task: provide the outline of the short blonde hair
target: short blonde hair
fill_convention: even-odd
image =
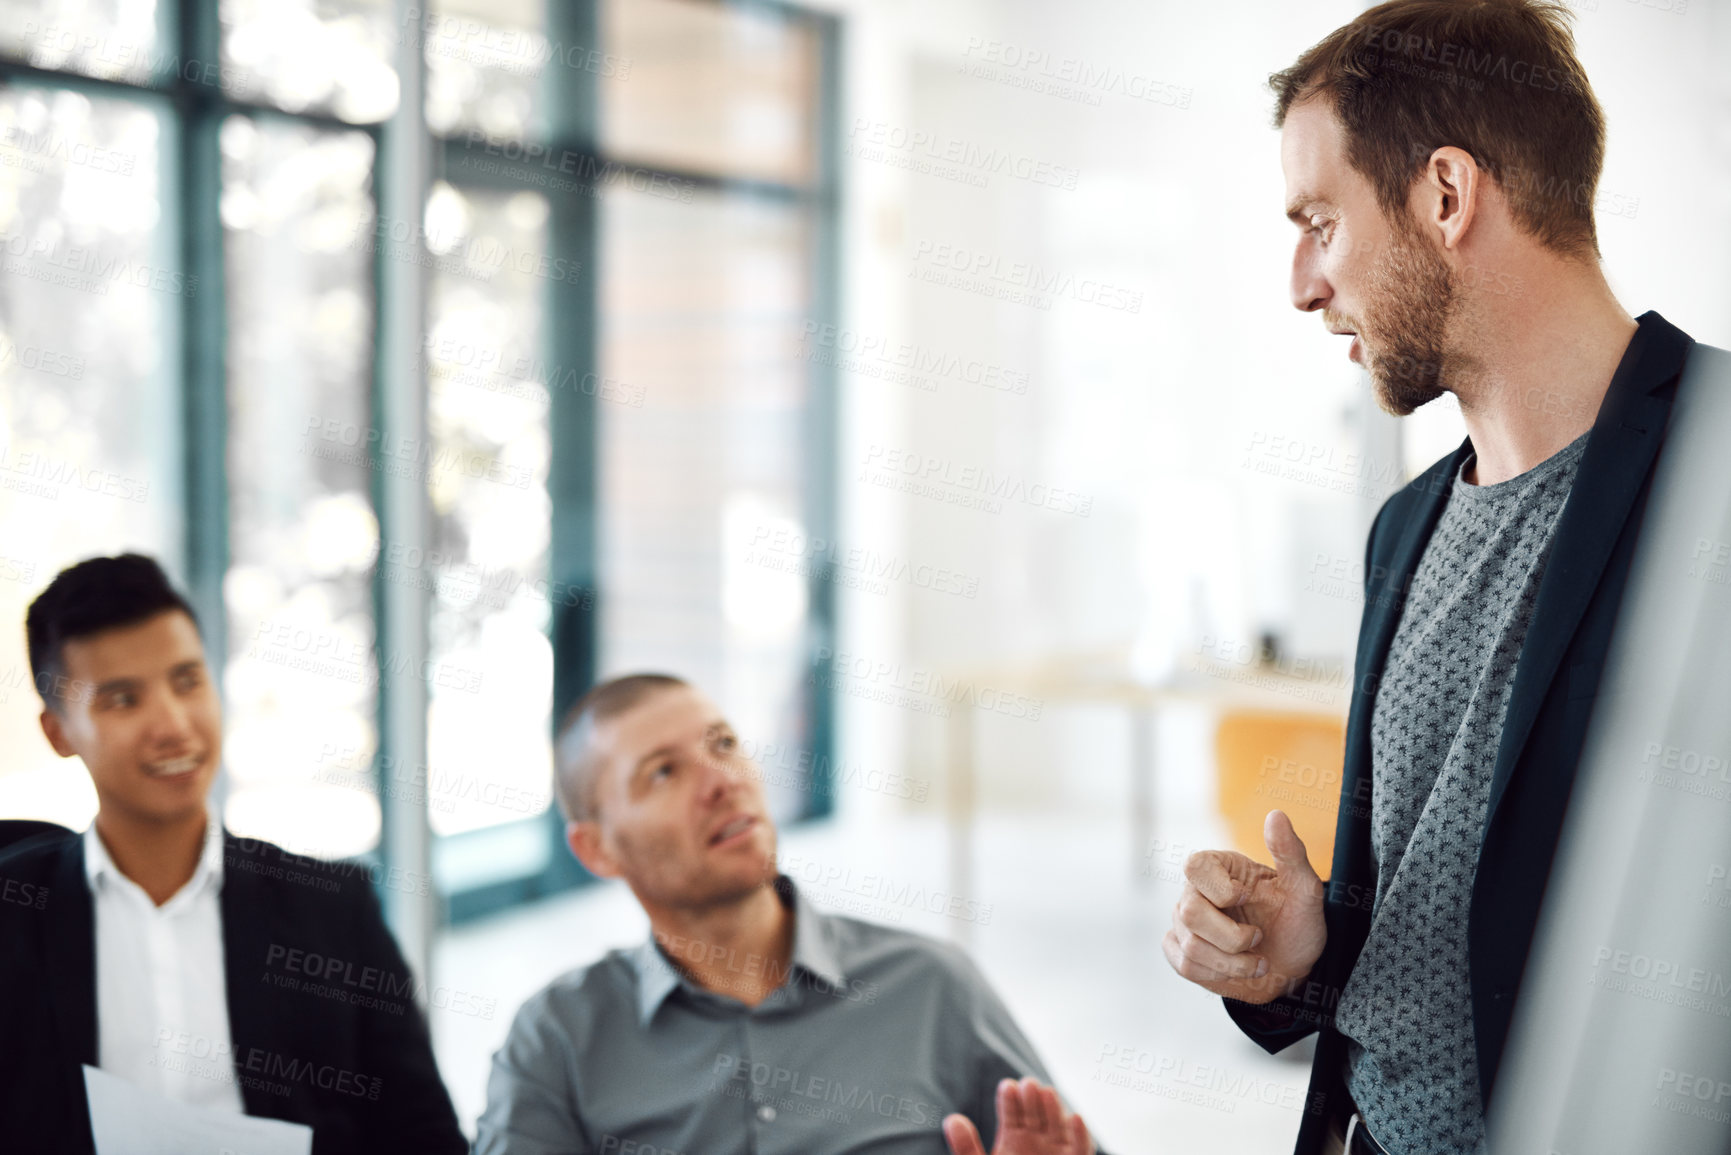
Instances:
[[[555,741],[555,783],[561,811],[568,822],[593,821],[598,817],[596,761],[592,738],[595,726],[625,713],[654,693],[677,688],[689,688],[690,683],[674,675],[658,673],[639,673],[612,678],[594,686],[566,711],[556,732]]]

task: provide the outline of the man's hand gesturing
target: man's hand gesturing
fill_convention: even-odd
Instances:
[[[1019,1081],[1007,1078],[1000,1081],[996,1096],[998,1124],[992,1155],[1094,1155],[1095,1148],[1087,1129],[1080,1117],[1066,1112],[1055,1091],[1030,1076]],[[985,1155],[978,1131],[966,1115],[952,1114],[942,1120],[942,1129],[951,1155]]]
[[[1187,882],[1174,911],[1173,926],[1163,938],[1163,951],[1178,974],[1214,993],[1253,1004],[1269,1003],[1308,975],[1327,942],[1323,912],[1323,883],[1310,865],[1304,847],[1284,812],[1275,810],[1265,820],[1264,837],[1275,867],[1271,868],[1233,851],[1203,851],[1190,855],[1185,867]]]

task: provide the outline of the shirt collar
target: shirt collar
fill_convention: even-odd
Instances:
[[[631,956],[637,975],[639,1023],[646,1028],[662,1003],[684,980],[656,944],[652,934],[649,940],[639,945]]]
[[[792,910],[795,920],[793,952],[791,972],[807,971],[833,988],[846,989],[846,979],[835,949],[830,918],[803,896],[789,877],[779,874],[773,884],[782,902]],[[637,975],[639,1022],[646,1028],[662,1004],[677,989],[685,985],[697,990],[670,961],[652,937],[637,947],[630,956]]]
[[[783,899],[794,907],[796,917],[793,964],[824,980],[830,987],[846,989],[847,979],[836,952],[831,918],[816,907],[799,892],[791,878],[779,874],[775,884]]]
[[[207,810],[206,828],[199,859],[192,876],[174,897],[200,893],[205,887],[220,888],[223,876],[223,834],[221,826]],[[86,878],[93,895],[105,877],[130,882],[114,863],[97,831],[94,819],[82,835]]]

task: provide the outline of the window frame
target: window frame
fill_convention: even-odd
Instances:
[[[681,182],[705,191],[749,194],[794,203],[812,216],[812,319],[831,324],[839,314],[840,178],[839,108],[840,22],[835,17],[782,3],[691,0],[808,23],[816,37],[819,56],[813,182],[802,186],[639,162],[610,153],[599,145],[599,102],[593,74],[567,69],[558,108],[564,119],[534,144],[574,163],[577,183],[593,190],[597,171]],[[553,520],[548,580],[557,587],[599,591],[597,397],[580,390],[551,390],[549,418],[552,453],[548,484]],[[565,323],[547,326],[546,362],[581,372],[599,372],[600,325],[595,255],[601,246],[599,195],[570,192],[549,195],[549,256],[575,262],[580,271],[575,281],[552,282],[547,309]],[[446,893],[448,921],[458,924],[593,880],[566,847],[564,824],[556,805],[540,815],[478,831],[434,837],[434,853],[478,849],[489,838],[512,837],[512,830],[536,830],[548,841],[548,864],[543,871]],[[538,160],[505,158],[497,151],[476,156],[477,143],[460,134],[432,137],[433,175],[457,188],[496,191],[540,190]],[[554,653],[553,723],[594,682],[603,598],[595,597],[591,613],[556,613],[551,628]],[[811,723],[814,775],[808,803],[794,821],[818,819],[833,813],[834,694],[815,678],[807,680],[805,710]],[[835,367],[814,363],[806,366],[810,390],[803,452],[814,466],[833,461],[838,440]],[[594,45],[603,52],[598,0],[566,0],[548,5],[549,38],[560,43]],[[808,664],[817,672],[819,650],[834,646],[836,585],[816,572],[807,581],[809,599]],[[814,534],[831,538],[838,514],[835,470],[812,468],[803,513]]]
[[[331,132],[366,132],[375,143],[370,193],[376,215],[383,205],[387,137],[417,132],[429,149],[428,186],[434,176],[460,188],[539,188],[526,179],[533,165],[489,156],[491,173],[460,163],[472,146],[459,135],[435,137],[426,126],[424,100],[404,101],[389,120],[360,125],[323,112],[293,112],[187,78],[187,68],[139,80],[87,76],[38,66],[0,52],[0,85],[79,91],[151,108],[165,127],[159,162],[168,242],[202,292],[181,299],[179,412],[184,427],[182,572],[185,592],[200,618],[208,661],[220,686],[229,646],[223,585],[230,561],[226,246],[219,208],[222,192],[221,124],[231,115],[283,120]],[[808,186],[744,179],[716,172],[686,171],[616,158],[598,145],[598,95],[592,74],[566,69],[560,123],[537,142],[584,160],[585,171],[675,179],[704,190],[742,192],[796,203],[811,215],[811,320],[833,324],[839,315],[841,19],[778,0],[689,0],[805,23],[815,33],[820,61],[814,114],[816,165]],[[580,390],[552,390],[549,580],[594,592],[599,587],[597,399]],[[555,805],[542,814],[454,836],[401,831],[386,805],[378,848],[362,858],[390,869],[421,857],[404,844],[423,839],[437,876],[440,855],[480,849],[485,837],[545,838],[548,865],[536,872],[440,893],[444,923],[457,924],[591,880],[565,847],[563,822]],[[576,280],[549,286],[548,310],[568,323],[546,327],[548,363],[597,371],[599,320],[594,256],[600,246],[599,196],[550,192],[548,254],[580,262]],[[832,538],[837,518],[837,369],[815,362],[805,365],[810,389],[803,448],[810,469],[803,513],[813,533]],[[373,359],[366,406],[376,428],[387,415],[416,407],[424,414],[428,390],[424,358],[407,374],[388,359],[388,246],[375,246],[371,266]],[[600,613],[598,599],[587,613],[557,612],[551,625],[554,720],[593,682]],[[165,59],[216,63],[221,60],[219,0],[163,0],[156,32]],[[806,679],[806,708],[813,746],[814,781],[797,822],[833,812],[833,691]],[[599,0],[558,0],[547,5],[548,33],[566,43],[600,44]],[[809,579],[808,665],[818,671],[818,653],[834,643],[836,585],[815,572]],[[372,775],[420,743],[400,741],[383,670],[375,710],[379,738]],[[378,653],[394,645],[381,565],[370,577]],[[369,489],[381,541],[399,540],[398,527],[376,470]],[[408,908],[379,893],[414,962],[425,964]],[[417,397],[387,395],[406,380],[420,391]],[[221,813],[227,777],[219,778],[212,804]]]

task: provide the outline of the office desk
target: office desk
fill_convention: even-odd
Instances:
[[[1141,681],[1131,675],[1127,651],[1056,656],[1024,663],[986,665],[950,671],[957,680],[1039,699],[1045,706],[1092,703],[1122,706],[1131,719],[1130,800],[1131,867],[1138,889],[1151,885],[1140,867],[1153,847],[1156,775],[1154,728],[1159,707],[1174,701],[1200,703],[1222,709],[1248,709],[1300,713],[1346,713],[1351,679],[1324,665],[1314,672],[1300,667],[1224,659],[1204,651],[1183,653],[1171,672],[1154,681]],[[978,798],[975,709],[953,709],[946,722],[948,877],[950,894],[975,898],[974,835]],[[954,919],[952,936],[965,945],[972,938],[972,923]]]

